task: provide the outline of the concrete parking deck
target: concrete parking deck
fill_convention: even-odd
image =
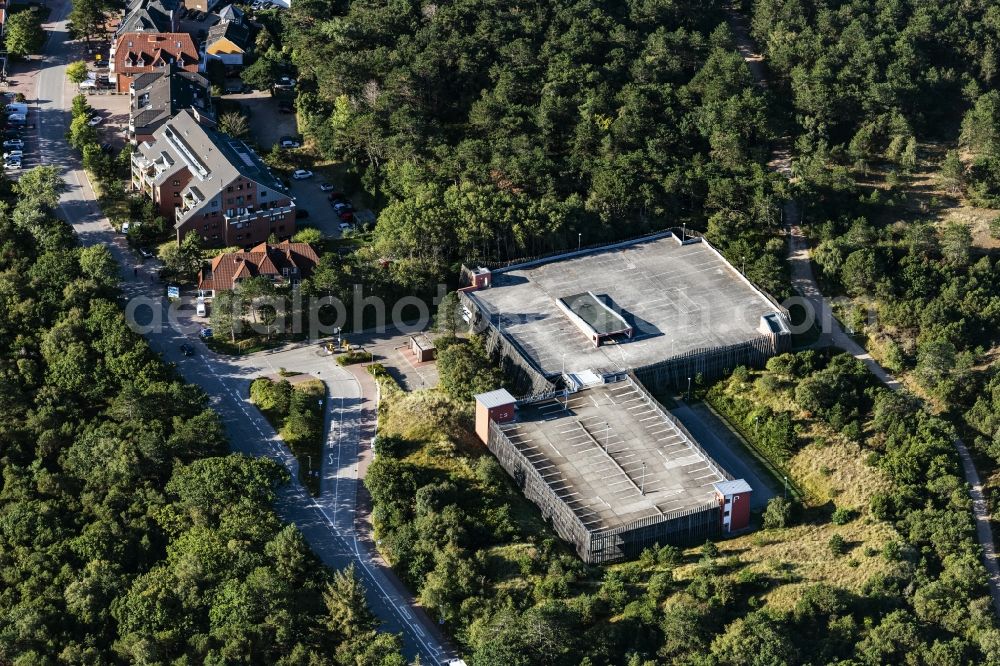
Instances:
[[[546,376],[587,370],[608,371],[639,368],[698,349],[724,347],[760,337],[761,316],[778,309],[747,281],[706,242],[680,244],[675,237],[668,236],[622,245],[493,273],[492,287],[468,294],[539,367]],[[596,348],[557,306],[556,300],[589,291],[617,310],[634,329],[634,338],[609,341]]]
[[[503,432],[540,473],[546,482],[581,520],[588,531],[619,527],[641,519],[662,517],[671,512],[699,508],[716,500],[712,484],[726,480],[723,472],[697,445],[630,381],[621,381],[596,387],[571,395],[565,403],[561,398],[519,408],[517,422],[502,425]]]

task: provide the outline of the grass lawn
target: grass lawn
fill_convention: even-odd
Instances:
[[[319,494],[323,447],[325,436],[324,407],[326,396],[326,386],[320,379],[311,379],[291,384],[285,380],[277,383],[267,378],[258,378],[251,386],[251,398],[282,438],[299,462],[299,477],[305,487],[315,496]],[[316,474],[310,474],[310,467]]]

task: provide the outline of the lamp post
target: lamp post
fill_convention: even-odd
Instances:
[[[690,400],[691,398],[691,379],[690,375],[687,379],[688,380],[687,399]]]
[[[682,243],[687,240],[686,239],[686,222],[682,222]]]
[[[788,489],[787,476],[783,476],[783,481],[784,485],[783,492],[783,498],[787,500],[787,493]]]
[[[644,489],[644,485],[646,469],[646,464],[643,460],[642,465],[642,471],[641,490],[641,494],[644,495],[645,493]]]
[[[582,232],[578,232],[578,252],[582,247]]]
[[[606,422],[605,450],[607,453],[608,449],[610,432],[610,423]]]

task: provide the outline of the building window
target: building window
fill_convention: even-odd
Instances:
[[[232,192],[233,190],[233,186],[228,186],[227,188],[227,192]]]
[[[243,237],[243,235],[241,234],[237,234],[236,236],[236,240],[241,240]]]
[[[255,183],[251,182],[247,184],[247,188],[248,190],[253,189]]]
[[[173,194],[174,198],[178,198],[180,197],[180,193],[176,191],[174,191]]]
[[[261,190],[260,195],[260,197],[266,197],[267,195],[267,191],[265,190]]]
[[[175,180],[172,181],[172,185],[174,186],[178,186],[180,185],[180,181],[175,179]]]

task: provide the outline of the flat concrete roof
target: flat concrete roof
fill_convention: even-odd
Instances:
[[[714,484],[726,481],[720,469],[669,420],[628,380],[596,386],[570,395],[566,406],[558,398],[519,408],[516,422],[501,424],[501,429],[591,532],[619,527],[644,518],[664,516],[672,512],[699,508],[716,500]]]
[[[545,262],[493,272],[492,287],[467,293],[497,322],[498,314],[503,333],[512,338],[547,376],[590,369],[605,372],[639,368],[698,349],[726,346],[760,337],[760,317],[777,309],[705,242],[680,245],[676,238],[667,236],[603,249],[567,258],[554,258]],[[633,338],[606,341],[597,349],[556,305],[556,299],[589,291],[613,305],[634,329]]]

